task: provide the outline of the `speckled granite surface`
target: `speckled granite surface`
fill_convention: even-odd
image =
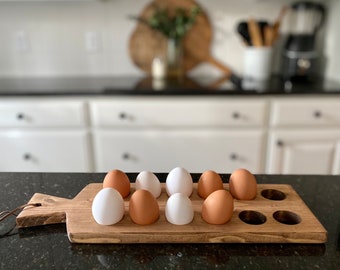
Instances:
[[[209,268],[226,269],[339,269],[340,261],[340,176],[312,176],[256,175],[258,183],[272,183],[291,184],[329,233],[327,244],[125,244],[101,245],[71,244],[67,237],[65,225],[61,224],[19,230],[15,229],[7,236],[0,238],[0,269],[127,269],[205,269]],[[0,173],[0,211],[12,209],[25,203],[37,192],[68,198],[72,198],[85,186],[89,183],[102,181],[105,173]],[[0,234],[6,232],[16,220],[12,218],[0,224]],[[158,174],[161,181],[165,181],[166,174]],[[193,174],[194,181],[198,180],[199,174]],[[136,174],[129,174],[130,178],[133,182]],[[228,175],[223,175],[224,182],[228,180]]]

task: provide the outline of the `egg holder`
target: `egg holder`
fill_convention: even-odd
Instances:
[[[205,222],[201,216],[201,207],[204,200],[197,193],[197,183],[193,184],[193,192],[190,198],[195,212],[193,221],[186,225],[175,225],[168,222],[165,217],[165,207],[168,196],[165,190],[165,183],[162,183],[162,193],[157,199],[160,210],[160,217],[156,222],[150,225],[140,225],[133,223],[128,214],[129,199],[135,188],[134,183],[131,184],[131,193],[125,200],[125,213],[123,219],[116,224],[107,226],[97,224],[92,216],[91,210],[92,202],[95,196],[102,188],[102,183],[93,183],[88,185],[73,199],[67,199],[38,193],[34,194],[29,203],[41,203],[41,207],[26,207],[17,217],[17,227],[27,227],[59,223],[65,223],[69,240],[74,243],[215,243],[325,243],[327,239],[327,232],[296,192],[290,185],[278,184],[258,184],[256,199],[247,201],[234,200],[234,211],[231,219],[228,223],[221,225],[212,225]],[[224,184],[224,188],[228,190],[228,184]]]

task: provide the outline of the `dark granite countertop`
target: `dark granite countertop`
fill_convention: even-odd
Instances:
[[[340,94],[340,82],[337,82],[325,79],[317,79],[312,82],[296,83],[284,82],[277,76],[273,76],[269,81],[263,82],[245,81],[238,77],[227,78],[223,77],[219,78],[203,77],[186,77],[174,80],[154,80],[150,77],[97,77],[68,77],[22,77],[0,78],[0,97],[17,96],[29,96],[84,95],[152,95],[156,96],[167,95],[252,95],[282,95],[301,94],[305,95],[318,94]]]
[[[284,175],[255,175],[259,183],[291,184],[293,187],[323,225],[328,232],[328,241],[324,244],[119,244],[103,245],[71,244],[67,237],[65,225],[61,224],[22,229],[14,229],[9,235],[0,237],[1,254],[0,269],[150,269],[205,269],[209,268],[226,269],[338,269],[340,262],[340,176]],[[26,203],[36,192],[67,198],[73,198],[83,187],[92,182],[102,182],[105,173],[0,173],[0,211],[9,210]],[[6,232],[14,223],[16,219],[12,218],[0,224],[0,234]],[[161,181],[165,181],[166,173],[158,174]],[[130,173],[130,180],[134,181],[136,174]],[[194,181],[198,180],[199,174],[193,174]],[[222,179],[226,182],[229,176],[225,174]]]

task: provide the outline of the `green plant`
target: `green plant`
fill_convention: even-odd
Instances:
[[[134,16],[130,17],[148,25],[152,29],[158,31],[168,38],[172,38],[176,40],[181,40],[185,35],[191,28],[195,22],[197,17],[201,12],[200,7],[196,6],[192,7],[189,11],[183,8],[177,8],[172,14],[168,8],[161,8],[156,6],[155,12],[150,18],[146,19]]]

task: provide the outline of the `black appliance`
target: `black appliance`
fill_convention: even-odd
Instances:
[[[289,25],[290,31],[286,38],[284,45],[282,74],[285,81],[298,82],[313,82],[320,77],[320,53],[316,45],[317,35],[325,19],[325,7],[320,3],[308,1],[300,1],[292,4],[289,11]]]

